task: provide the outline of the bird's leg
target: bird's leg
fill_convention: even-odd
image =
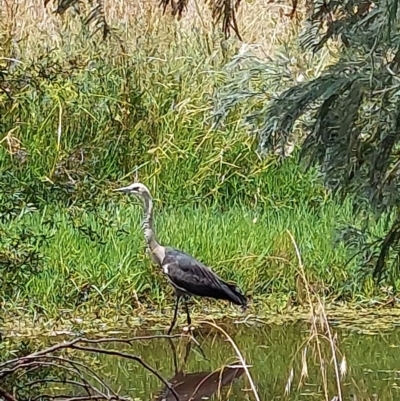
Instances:
[[[184,301],[185,309],[187,317],[187,323],[190,328],[191,323],[191,319],[189,311],[188,302],[187,304],[188,300],[186,296],[184,299]]]
[[[194,326],[191,326],[191,318],[189,310],[188,302],[190,297],[186,296],[184,298],[185,309],[187,317],[187,323],[188,325],[184,329],[185,332],[193,331],[194,330]]]
[[[198,341],[194,338],[193,334],[190,334],[190,338],[189,345],[187,349],[187,353],[185,357],[185,362],[189,354],[191,347],[192,340],[199,349],[202,355],[205,359],[209,359],[205,356],[205,354]],[[192,326],[191,325],[191,319],[189,311],[188,303],[189,297],[185,297],[184,299],[186,314],[187,314],[188,332],[190,331],[194,331],[194,327]]]
[[[181,297],[180,295],[176,295],[176,299],[174,312],[173,319],[171,323],[170,327],[167,333],[169,335],[171,332],[175,324],[177,319],[177,315],[178,311],[179,303]]]

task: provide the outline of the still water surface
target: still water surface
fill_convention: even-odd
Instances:
[[[192,400],[208,399],[237,401],[242,400],[255,400],[246,376],[241,369],[225,369],[223,375],[211,373],[225,365],[235,363],[237,359],[231,346],[220,333],[210,327],[195,330],[195,336],[201,345],[205,358],[194,344],[189,348],[187,338],[144,340],[126,344],[113,344],[106,347],[138,355],[174,385],[182,400],[187,400],[198,385],[201,389],[199,397]],[[306,355],[308,376],[299,388],[299,381],[303,366],[302,357],[307,341],[310,336],[309,325],[300,322],[277,326],[247,327],[243,325],[235,326],[223,326],[229,333],[237,344],[250,368],[250,372],[257,388],[261,400],[324,400],[320,367],[314,342],[308,345]],[[344,354],[346,361],[346,372],[342,380],[343,399],[356,401],[365,400],[400,400],[400,330],[374,335],[359,334],[348,330],[335,328],[338,340],[339,364]],[[173,396],[163,392],[163,384],[155,377],[134,362],[120,359],[112,356],[100,355],[94,362],[95,368],[119,394],[128,396],[136,400],[174,400]],[[337,393],[334,372],[330,359],[331,353],[328,343],[322,340],[322,352],[327,361],[328,391],[331,400]],[[292,367],[294,372],[293,382],[289,395],[285,395],[285,388]],[[225,386],[223,389],[218,389],[217,381],[221,377]],[[143,333],[122,333],[122,337],[132,337]]]

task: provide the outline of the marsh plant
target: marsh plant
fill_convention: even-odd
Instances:
[[[282,310],[298,302],[293,249],[286,232],[287,228],[295,235],[310,273],[310,279],[323,295],[333,301],[376,296],[380,290],[370,286],[370,266],[363,267],[356,258],[347,264],[352,254],[343,240],[334,245],[337,229],[344,225],[362,228],[353,211],[354,198],[337,201],[324,187],[318,168],[304,169],[298,162],[299,149],[297,145],[285,160],[278,154],[260,155],[258,138],[240,124],[248,109],[237,106],[219,125],[215,125],[215,100],[226,84],[226,69],[232,59],[244,54],[242,43],[208,20],[213,12],[190,3],[179,21],[150,2],[109,2],[100,8],[69,8],[54,14],[53,1],[44,6],[40,0],[26,2],[6,2],[0,24],[1,45],[0,104],[1,121],[0,156],[1,276],[6,278],[1,294],[7,313],[15,315],[43,313],[48,318],[58,316],[61,308],[67,316],[78,311],[102,315],[106,310],[139,315],[143,306],[164,307],[170,300],[161,273],[154,269],[146,257],[139,231],[140,208],[129,199],[113,196],[111,189],[133,181],[138,176],[154,193],[157,212],[156,225],[163,241],[185,249],[228,279],[235,280],[261,309]],[[243,5],[236,14],[242,38],[257,45],[258,53],[297,52],[297,70],[306,67],[308,77],[312,77],[312,53],[300,50],[294,41],[301,28],[299,20],[304,10],[300,8],[295,19],[288,16],[288,5],[260,1]],[[274,97],[277,89],[262,80],[257,83],[265,99]],[[381,222],[371,229],[371,235],[382,236],[385,226]],[[100,40],[107,24],[110,33],[105,41]],[[321,67],[333,59],[320,57]]]

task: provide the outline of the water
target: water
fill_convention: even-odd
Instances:
[[[182,401],[187,400],[197,386],[202,394],[193,400],[207,399],[236,401],[249,399],[254,400],[246,374],[240,369],[225,369],[222,376],[225,387],[218,388],[219,373],[212,376],[212,372],[228,364],[234,364],[237,360],[234,350],[221,333],[210,327],[204,328],[194,333],[207,359],[205,359],[195,344],[189,345],[188,339],[184,337],[170,341],[166,339],[157,339],[133,342],[132,345],[124,344],[106,344],[105,348],[118,350],[139,356],[148,364],[154,368],[166,379],[175,385]],[[309,325],[301,323],[278,326],[247,327],[243,325],[237,326],[223,326],[229,332],[241,351],[247,363],[252,365],[249,370],[256,386],[261,400],[324,400],[324,395],[320,367],[314,342],[308,345],[306,355],[308,376],[300,387],[298,385],[303,365],[302,358],[307,341],[310,336]],[[339,361],[347,370],[342,380],[343,399],[356,401],[365,400],[398,400],[400,396],[399,386],[400,374],[400,329],[377,335],[365,335],[343,329],[333,328],[338,337],[338,347],[346,360],[345,365],[339,353]],[[101,355],[90,359],[92,365],[110,386],[120,394],[128,396],[135,400],[174,399],[172,395],[162,391],[164,386],[160,381],[136,362],[107,355]],[[329,343],[321,339],[321,352],[327,360],[327,388],[330,399],[337,395],[336,384]],[[295,372],[290,394],[285,397],[285,389],[291,369]],[[123,337],[138,335],[138,333],[125,333]],[[75,395],[82,395],[82,390],[76,390]]]

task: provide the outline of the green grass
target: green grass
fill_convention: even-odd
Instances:
[[[247,295],[271,307],[282,307],[296,291],[295,281],[297,265],[296,256],[287,229],[293,234],[299,246],[311,282],[322,284],[331,298],[340,295],[346,286],[352,289],[345,293],[350,298],[360,291],[361,282],[357,282],[357,265],[353,263],[343,267],[350,254],[344,245],[334,245],[335,231],[342,223],[352,222],[351,204],[339,205],[329,198],[313,209],[304,204],[283,208],[267,207],[254,209],[233,207],[226,211],[215,208],[200,208],[184,207],[156,212],[156,225],[160,242],[187,251],[211,267],[225,279],[235,281]],[[16,282],[14,290],[2,294],[8,304],[21,307],[27,312],[42,311],[48,318],[57,316],[60,310],[73,310],[85,286],[92,285],[90,295],[84,304],[92,310],[111,308],[121,311],[137,307],[135,299],[158,308],[171,303],[172,290],[159,269],[152,265],[146,254],[140,226],[143,206],[127,196],[116,195],[114,199],[93,211],[76,208],[47,208],[42,211],[28,213],[1,228],[11,236],[29,230],[32,236],[41,233],[52,237],[37,249],[42,255],[35,272],[31,270],[31,264],[22,264],[18,270],[3,269],[2,279],[9,284]],[[18,254],[9,246],[9,259],[15,259]]]
[[[124,53],[113,41],[102,43],[74,34],[49,53],[44,42],[37,45],[27,39],[17,42],[20,61],[9,70],[5,82],[9,92],[0,91],[0,113],[2,121],[0,137],[0,295],[8,312],[18,314],[44,314],[49,318],[59,316],[61,311],[77,309],[80,297],[90,285],[91,290],[84,304],[90,311],[117,310],[131,313],[139,301],[157,309],[171,303],[171,290],[158,269],[149,264],[140,231],[140,206],[132,206],[130,198],[112,195],[111,188],[133,181],[136,171],[140,180],[148,185],[155,197],[157,226],[161,243],[181,248],[211,266],[225,279],[235,281],[251,297],[265,306],[282,309],[296,292],[297,259],[287,231],[291,232],[300,246],[309,280],[331,299],[339,297],[373,296],[373,290],[359,268],[357,260],[345,265],[352,252],[342,243],[334,242],[336,229],[343,224],[361,225],[353,214],[350,200],[340,203],[327,194],[315,169],[304,172],[295,156],[282,162],[275,156],[261,157],[257,152],[257,137],[248,134],[240,124],[244,110],[236,108],[217,130],[211,125],[213,102],[226,76],[223,67],[235,51],[235,41],[230,41],[224,54],[221,50],[221,35],[181,29],[167,23],[147,34],[148,25],[143,21],[138,30],[127,31]],[[265,82],[265,99],[273,95],[273,89]],[[1,69],[8,69],[6,58],[1,58]],[[376,226],[372,231],[382,234],[382,226]],[[0,56],[10,57],[5,47]],[[41,235],[51,236],[48,240],[39,239]]]
[[[287,174],[276,174],[277,167],[275,157],[262,158],[256,152],[257,138],[240,127],[241,112],[233,112],[223,125],[216,129],[212,127],[211,113],[215,96],[227,74],[221,73],[229,55],[234,55],[234,46],[229,47],[228,56],[223,56],[218,36],[211,40],[202,34],[194,32],[180,35],[167,46],[160,47],[158,37],[150,38],[145,46],[129,50],[129,54],[121,54],[121,50],[112,43],[97,43],[93,49],[84,46],[82,37],[50,53],[22,52],[26,57],[10,73],[11,99],[0,90],[0,110],[2,121],[0,154],[1,196],[12,198],[17,190],[22,190],[24,200],[40,207],[56,203],[66,205],[101,204],[111,182],[132,181],[137,171],[140,180],[146,182],[153,192],[166,194],[160,200],[165,204],[177,206],[193,205],[200,206],[218,204],[225,208],[241,205],[252,207],[256,203],[275,204],[299,201],[325,195],[314,174],[304,174],[293,164],[283,167]],[[215,54],[211,57],[205,45],[206,40]],[[70,59],[79,61],[78,66],[72,69]],[[21,52],[25,42],[21,42]]]

